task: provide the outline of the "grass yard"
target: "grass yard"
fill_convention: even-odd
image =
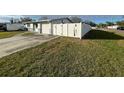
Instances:
[[[24,33],[23,32],[22,36],[31,36],[35,34],[36,33],[30,32],[29,31]]]
[[[92,31],[90,31],[85,37],[85,38],[81,40],[80,39],[61,37],[56,39],[38,46],[33,48],[28,49],[18,52],[2,58],[0,60],[0,76],[50,76],[100,76],[124,76],[124,37],[122,36],[117,35],[111,32],[102,31],[96,30]]]
[[[0,39],[7,38],[14,36],[23,32],[24,31],[8,31],[10,32],[4,31],[0,31]]]

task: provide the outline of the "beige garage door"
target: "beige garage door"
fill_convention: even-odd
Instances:
[[[45,34],[51,34],[51,24],[49,24],[45,23],[47,24],[42,24],[42,33]]]

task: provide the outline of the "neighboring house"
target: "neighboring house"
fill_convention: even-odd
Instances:
[[[116,25],[111,25],[113,26],[107,26],[108,29],[116,29],[120,26]]]
[[[21,31],[27,31],[27,27],[23,24],[21,23],[0,23],[0,30],[5,31],[18,31],[16,30]]]
[[[45,20],[43,20],[35,22],[27,22],[25,23],[27,28],[28,28],[29,31],[36,32],[44,34],[58,35],[63,36],[74,37],[78,38],[82,38],[83,35],[87,33],[87,32],[91,30],[91,27],[87,24],[83,23],[80,21],[77,22],[76,20],[73,20],[69,18],[58,18],[60,19]]]
[[[97,29],[97,27],[90,27],[93,29]]]

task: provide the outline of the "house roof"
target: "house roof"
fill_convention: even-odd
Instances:
[[[74,22],[67,17],[65,18],[59,18],[50,20],[52,21],[52,22],[60,20],[63,24],[64,20],[68,20],[71,24],[72,23]]]
[[[76,20],[74,20],[68,17],[64,17],[64,18],[51,19],[42,20],[34,21],[22,22],[25,23],[42,23],[51,22],[55,22],[60,21],[62,23],[68,23],[64,21],[66,20],[70,23],[79,23],[74,21]]]
[[[38,21],[33,21],[23,22],[24,23],[28,23],[26,24],[31,23],[41,23],[46,22],[50,22],[50,20],[40,20]]]

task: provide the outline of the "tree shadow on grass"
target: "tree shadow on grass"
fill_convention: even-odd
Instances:
[[[124,37],[116,34],[112,32],[110,32],[99,30],[92,30],[88,32],[83,38],[84,39],[106,39],[115,40],[124,39]]]

